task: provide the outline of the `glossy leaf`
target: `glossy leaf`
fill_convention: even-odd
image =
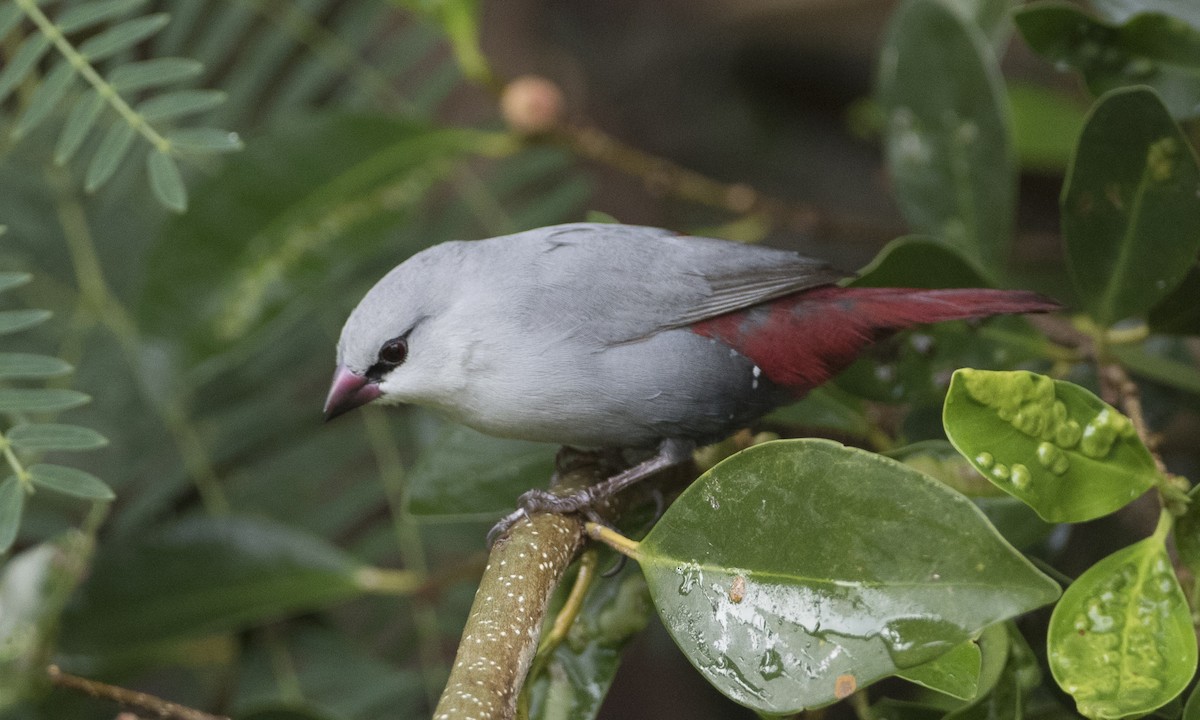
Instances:
[[[1048,633],[1048,662],[1058,684],[1075,698],[1080,713],[1090,718],[1121,718],[1149,713],[1177,696],[1188,684],[1197,668],[1197,644],[1188,605],[1174,572],[1161,537],[1157,534],[1102,559],[1071,584],[1054,610]]]
[[[135,62],[119,66],[110,73],[107,78],[114,88],[123,93],[131,93],[153,87],[168,85],[196,78],[203,72],[203,64],[192,59],[168,57]]]
[[[0,378],[41,378],[58,377],[72,372],[72,366],[64,361],[51,356],[23,353],[0,353]]]
[[[1169,16],[1154,13],[1138,14],[1122,24],[1111,24],[1093,18],[1072,6],[1054,3],[1039,3],[1023,7],[1016,15],[1017,24],[1029,45],[1037,52],[1058,65],[1073,67],[1082,73],[1091,91],[1096,97],[1116,88],[1138,85],[1154,87],[1174,117],[1183,119],[1200,116],[1200,30]]]
[[[410,512],[419,515],[454,515],[493,514],[511,510],[518,495],[532,487],[546,487],[554,470],[555,447],[551,445],[495,438],[458,425],[447,425],[438,440],[424,449],[408,476]]]
[[[66,389],[26,389],[0,388],[0,412],[55,412],[78,407],[90,401],[90,397],[77,391]]]
[[[0,311],[0,335],[14,333],[42,323],[49,319],[52,315],[51,311],[36,309],[14,310]]]
[[[69,467],[45,464],[37,464],[28,469],[33,485],[58,493],[84,499],[107,501],[115,499],[115,494],[104,482],[87,472]]]
[[[155,533],[150,533],[102,548],[89,578],[67,616],[64,642],[81,651],[111,650],[243,628],[336,603],[362,594],[355,580],[356,563],[350,557],[316,537],[266,520],[227,516],[186,518]]]
[[[1153,92],[1143,87],[1112,92],[1098,102],[1087,122],[1068,175],[1061,200],[1063,232],[1072,279],[1085,308],[1101,326],[1146,313],[1182,280],[1200,250],[1200,235],[1192,230],[1200,224],[1200,171],[1188,143]]]
[[[1010,147],[1003,84],[995,58],[982,33],[939,0],[910,0],[893,15],[881,54],[879,98],[887,117],[884,140],[887,162],[902,212],[911,227],[959,250],[992,277],[999,276],[1007,258],[1015,204],[1016,171]]]
[[[1003,490],[1029,504],[1043,518],[1051,522],[1081,522],[1113,512],[1139,496],[1159,479],[1157,467],[1127,418],[1082,387],[1024,371],[998,372],[964,369],[954,373],[942,416],[948,438],[972,465]]]
[[[918,666],[899,671],[898,676],[922,686],[964,700],[969,700],[977,694],[981,662],[981,655],[979,647],[975,642],[969,641],[961,644],[940,657]]]
[[[4,480],[0,482],[0,553],[6,552],[12,545],[19,529],[25,501],[25,491],[15,476],[10,476]]]
[[[73,450],[73,451],[94,449],[106,446],[109,442],[104,436],[89,428],[71,425],[43,423],[18,425],[10,429],[6,435],[7,440],[16,448],[23,451],[34,452]]]
[[[530,720],[591,720],[596,717],[619,666],[622,648],[646,626],[652,609],[645,579],[632,565],[616,579],[596,579],[566,639],[555,652],[546,672],[533,681]]]
[[[180,172],[174,160],[170,155],[151,149],[147,156],[147,170],[151,188],[158,200],[166,207],[176,212],[182,212],[186,210],[187,204],[187,192]]]
[[[635,555],[646,574],[657,610],[676,643],[705,677],[730,698],[761,712],[779,714],[825,705],[882,677],[930,661],[969,639],[984,627],[1053,601],[1059,589],[1002,539],[970,501],[936,481],[892,460],[823,440],[793,440],[756,445],[718,464],[683,492],[641,543]]]

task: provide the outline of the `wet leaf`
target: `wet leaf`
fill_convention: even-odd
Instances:
[[[1197,668],[1197,645],[1188,605],[1174,572],[1162,539],[1159,533],[1108,556],[1089,569],[1067,589],[1052,615],[1048,635],[1048,662],[1058,684],[1075,698],[1080,713],[1090,718],[1121,718],[1148,713],[1176,697],[1188,684]]]
[[[1061,199],[1062,226],[1071,277],[1084,307],[1099,324],[1106,326],[1128,317],[1143,315],[1181,282],[1200,251],[1200,235],[1192,230],[1200,224],[1200,172],[1189,144],[1154,93],[1145,87],[1114,91],[1103,97],[1089,116],[1070,168]]]
[[[1081,522],[1113,512],[1139,496],[1158,481],[1158,469],[1127,418],[1082,387],[1024,371],[997,372],[967,369],[955,372],[944,408],[944,424],[948,438],[971,464],[1003,490],[1029,504],[1044,519],[1051,522]]]
[[[981,655],[979,647],[974,641],[967,641],[954,648],[942,656],[924,664],[897,672],[898,676],[922,686],[964,700],[969,700],[977,694],[981,662]]]
[[[105,546],[97,556],[95,567],[67,616],[63,642],[78,651],[121,650],[140,645],[238,629],[338,603],[362,593],[354,577],[358,566],[353,559],[316,537],[263,519],[228,517],[191,517],[157,531]]]
[[[458,425],[446,425],[438,440],[424,449],[409,475],[409,510],[416,515],[490,515],[509,511],[514,507],[517,496],[530,488],[547,486],[554,470],[555,447],[551,445],[495,438]]]
[[[996,59],[983,34],[939,0],[914,0],[902,4],[891,20],[881,57],[878,95],[887,117],[884,135],[885,153],[901,210],[910,226],[956,249],[994,277],[1006,264],[1015,204],[1016,171],[1010,145],[1003,84]]]
[[[932,660],[964,642],[986,626],[1053,601],[1058,587],[1013,550],[964,496],[895,461],[825,440],[792,440],[756,445],[715,466],[682,494],[640,545],[636,555],[647,577],[656,608],[675,641],[701,673],[730,698],[761,712],[781,714],[831,703],[851,686],[861,688],[881,678]]]
[[[1123,23],[1111,23],[1092,18],[1075,7],[1056,3],[1036,3],[1022,8],[1015,15],[1016,22],[1028,44],[1038,53],[1060,66],[1070,66],[1082,73],[1091,92],[1097,96],[1117,88],[1140,85],[1154,87],[1174,118],[1185,119],[1200,115],[1200,30],[1167,15],[1148,12],[1133,16]]]

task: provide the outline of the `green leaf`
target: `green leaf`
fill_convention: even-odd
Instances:
[[[942,0],[950,7],[960,14],[966,22],[976,26],[993,44],[1001,54],[1011,33],[1010,14],[1015,4],[1014,0]]]
[[[55,23],[60,31],[64,34],[70,34],[125,15],[145,4],[145,0],[103,0],[98,2],[91,2],[67,8],[55,19]]]
[[[26,389],[0,388],[0,412],[55,412],[78,407],[90,401],[90,397],[80,392],[67,389]]]
[[[95,124],[105,106],[104,98],[94,88],[87,91],[76,101],[67,119],[55,149],[54,159],[57,164],[64,165],[73,157]]]
[[[409,511],[417,515],[457,515],[492,514],[511,510],[518,495],[531,487],[546,486],[553,472],[556,449],[553,445],[495,438],[459,425],[447,425],[437,440],[423,451],[408,475]]]
[[[152,148],[147,155],[147,170],[151,188],[158,200],[166,207],[176,212],[184,212],[187,207],[187,191],[179,170],[173,158],[169,155]]]
[[[1191,393],[1200,394],[1200,370],[1192,363],[1176,360],[1161,354],[1151,353],[1143,343],[1138,345],[1112,345],[1107,350],[1136,375]]]
[[[1200,576],[1200,484],[1192,487],[1188,494],[1191,499],[1183,515],[1176,519],[1175,534],[1174,538],[1176,547],[1181,560],[1195,575]]]
[[[173,130],[166,134],[166,139],[176,151],[187,153],[218,153],[233,152],[242,149],[243,145],[238,133],[214,128],[182,128]]]
[[[6,436],[7,440],[19,450],[31,452],[58,451],[74,451],[94,449],[106,446],[109,442],[104,436],[88,428],[71,425],[45,423],[17,425],[9,430]]]
[[[981,662],[981,653],[978,645],[971,640],[959,645],[940,657],[926,663],[898,672],[898,676],[922,686],[964,700],[972,699],[977,693]]]
[[[1062,226],[1072,280],[1087,311],[1104,327],[1124,318],[1142,315],[1168,294],[1182,280],[1200,250],[1200,234],[1192,230],[1200,225],[1200,171],[1187,141],[1152,91],[1142,87],[1108,93],[1093,110],[1081,137],[1061,196]]]
[[[129,20],[111,27],[81,43],[77,50],[90,62],[95,62],[131,48],[161,30],[169,20],[169,14],[159,13]]]
[[[114,68],[106,78],[115,89],[124,94],[132,93],[152,87],[163,86],[196,78],[204,71],[203,63],[187,58],[166,57],[130,63]]]
[[[1200,690],[1200,684],[1190,693],[1182,714],[1182,720],[1200,720]]]
[[[1153,459],[1137,437],[1130,420],[1092,394],[1074,384],[1023,371],[998,372],[964,369],[954,373],[944,407],[944,425],[948,438],[970,463],[999,487],[1030,505],[1041,517],[1050,522],[1080,522],[1111,513],[1135,499],[1157,482],[1159,475]]]
[[[393,0],[398,4],[411,10],[431,17],[440,23],[450,42],[461,70],[465,76],[479,83],[488,83],[491,79],[491,72],[479,43],[479,0]]]
[[[955,248],[994,278],[1007,260],[1015,204],[1016,172],[1011,150],[1003,84],[995,58],[982,33],[939,0],[911,0],[901,5],[891,20],[881,57],[879,95],[887,120],[884,133],[885,153],[901,210],[911,227]]]
[[[19,6],[15,3],[9,3],[4,5],[0,5],[0,37],[6,37],[11,30],[24,18],[24,14]]]
[[[0,553],[7,552],[15,540],[19,529],[25,501],[25,491],[21,484],[15,476],[11,476],[0,483]]]
[[[52,543],[43,543],[22,552],[0,567],[0,605],[4,610],[0,617],[0,679],[0,713],[13,718],[12,710],[44,698],[47,666],[53,656],[58,620],[63,607],[77,583],[87,551],[86,541],[69,534]],[[15,716],[20,718],[24,714],[18,709]]]
[[[137,106],[136,110],[147,122],[160,122],[200,113],[216,107],[226,100],[226,94],[221,90],[179,90],[148,99]]]
[[[85,179],[85,191],[94,192],[110,179],[131,148],[135,135],[135,129],[122,118],[116,118],[102,139],[87,169]]]
[[[573,720],[591,720],[596,717],[619,666],[622,649],[645,628],[652,611],[647,584],[641,573],[629,568],[617,578],[594,582],[566,640],[556,650],[546,672],[532,680],[530,720],[568,719]]]
[[[66,60],[60,60],[54,67],[38,84],[24,112],[17,121],[11,132],[12,138],[20,138],[44,120],[59,102],[75,77],[75,70]]]
[[[768,424],[779,423],[806,428],[828,428],[865,437],[870,433],[871,425],[867,420],[865,407],[860,399],[831,385],[824,385],[809,392],[799,401],[786,406],[770,414],[765,420]]]
[[[733,700],[765,713],[784,714],[828,704],[852,689],[941,656],[987,626],[1053,601],[1059,589],[1002,539],[969,500],[945,486],[893,460],[823,440],[793,440],[760,444],[727,459],[692,484],[666,512],[635,551],[662,621],[685,654],[707,679]]]
[[[961,254],[930,237],[914,235],[898,238],[888,243],[850,284],[861,287],[910,287],[936,289],[986,287],[991,286],[983,273]]]
[[[50,356],[22,353],[0,353],[0,378],[45,378],[62,376],[70,373],[73,369],[71,365],[60,359]]]
[[[240,629],[340,602],[363,593],[355,579],[357,562],[319,538],[261,519],[226,516],[187,518],[168,527],[101,548],[92,572],[66,617],[62,642],[73,651],[125,650],[135,646]]]
[[[0,335],[4,335],[17,332],[37,325],[49,319],[52,315],[51,311],[36,309],[28,309],[26,310],[18,310],[0,311]]]
[[[37,486],[59,493],[79,498],[104,501],[109,501],[115,498],[113,491],[102,481],[89,473],[73,468],[63,466],[44,464],[37,464],[28,469],[31,481]]]
[[[37,64],[50,46],[50,41],[48,37],[39,33],[30,36],[25,39],[15,53],[8,59],[0,73],[0,102],[6,100],[12,91],[24,80]]]
[[[23,272],[0,271],[0,292],[4,292],[8,290],[26,285],[32,278],[31,274]],[[37,311],[41,313],[46,311]]]
[[[1188,684],[1197,668],[1197,645],[1188,605],[1174,572],[1160,532],[1102,559],[1070,585],[1053,612],[1048,632],[1048,662],[1057,683],[1075,698],[1080,713],[1089,718],[1121,718],[1149,713],[1177,696]]]
[[[1195,5],[1194,0],[1091,0],[1090,5],[1111,21],[1119,23],[1124,22],[1134,16],[1147,13],[1158,13],[1178,18],[1188,23],[1193,27],[1200,28],[1200,6]]]
[[[1084,126],[1088,107],[1065,93],[1029,83],[1009,83],[1008,88],[1008,102],[1011,112],[1015,147],[1021,166],[1025,170],[1060,175],[1068,167],[1076,142]]]
[[[1054,3],[1037,3],[1021,8],[1016,15],[1016,22],[1026,40],[1034,50],[1059,66],[1070,66],[1082,73],[1091,92],[1098,97],[1113,89],[1132,86],[1150,86],[1156,90],[1173,117],[1182,119],[1200,116],[1200,30],[1167,15],[1148,13],[1135,15],[1123,24],[1110,24],[1090,17],[1075,7]]]
[[[224,163],[221,173],[191,191],[187,220],[169,223],[152,252],[151,271],[144,305],[148,323],[175,337],[186,336],[194,353],[227,352],[233,339],[241,339],[286,308],[294,308],[296,297],[308,297],[329,282],[329,268],[346,267],[349,260],[386,245],[391,253],[410,253],[422,247],[412,235],[398,244],[396,233],[427,193],[467,156],[491,153],[508,138],[474,131],[439,130],[386,117],[323,116],[260,139],[244,153]]]
[[[1200,297],[1200,267],[1193,265],[1178,286],[1149,312],[1148,323],[1152,331],[1188,335],[1200,335],[1200,303],[1195,302],[1196,297]]]

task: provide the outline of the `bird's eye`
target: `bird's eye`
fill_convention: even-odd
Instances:
[[[379,361],[384,364],[391,366],[396,366],[402,364],[406,359],[408,350],[406,341],[402,338],[396,338],[389,341],[382,346],[379,352]]]

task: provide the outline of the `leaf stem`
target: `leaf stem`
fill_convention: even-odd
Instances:
[[[69,674],[61,671],[57,665],[50,665],[46,671],[52,686],[78,691],[96,698],[107,700],[142,711],[147,714],[167,720],[229,720],[224,716],[219,716],[163,700],[155,696]]]
[[[621,554],[637,560],[637,554],[640,543],[624,536],[612,529],[599,523],[588,521],[585,525],[585,531],[590,539],[601,541]]]
[[[105,80],[91,64],[87,57],[80,53],[65,37],[59,29],[38,7],[34,0],[16,0],[16,3],[45,36],[51,40],[57,50],[64,58],[96,91],[121,117],[127,124],[140,134],[160,152],[166,154],[171,152],[172,144],[148,124],[143,116],[138,113],[132,108],[109,82]]]
[[[409,571],[367,566],[356,571],[354,575],[355,583],[365,591],[382,594],[400,596],[410,596],[417,592],[424,584],[425,579],[423,574]]]
[[[14,452],[10,443],[2,436],[0,436],[0,443],[3,443],[3,454],[8,464],[12,469],[19,483],[27,494],[33,494],[35,490],[30,479],[28,472]]]

